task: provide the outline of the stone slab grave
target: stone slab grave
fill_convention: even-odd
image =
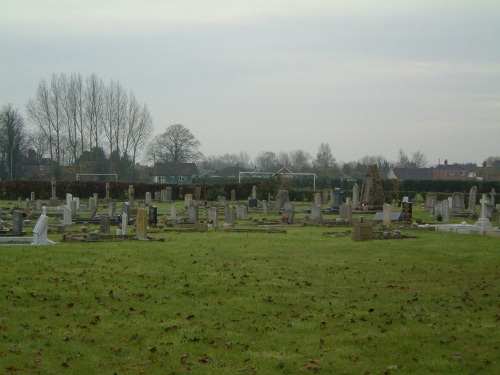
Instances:
[[[404,219],[404,213],[402,212],[391,212],[390,215],[390,221],[393,222],[402,222]],[[376,222],[383,222],[384,220],[384,212],[377,212],[373,220]]]

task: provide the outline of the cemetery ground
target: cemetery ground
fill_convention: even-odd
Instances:
[[[395,373],[493,374],[499,371],[499,336],[498,332],[500,284],[499,238],[401,229],[418,238],[353,242],[348,227],[329,228],[308,225],[303,227],[286,226],[286,233],[233,233],[222,229],[205,232],[167,231],[151,235],[166,241],[78,242],[46,246],[0,247],[0,373],[75,373],[249,374],[260,373],[391,374]],[[63,235],[52,233],[48,236],[54,241],[61,241]],[[236,227],[252,227],[250,221]],[[417,210],[413,214],[428,218]]]

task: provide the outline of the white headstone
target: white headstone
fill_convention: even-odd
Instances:
[[[48,217],[44,214],[42,214],[38,220],[33,230],[33,243],[31,244],[38,245],[46,245],[48,242],[47,234],[48,226]]]

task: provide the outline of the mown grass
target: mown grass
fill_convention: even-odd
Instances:
[[[350,238],[325,235],[322,227],[287,228],[286,234],[208,232],[204,233],[167,233],[165,242],[69,243],[43,247],[0,247],[0,372],[41,373],[151,373],[174,374],[189,372],[195,374],[275,373],[376,374],[392,373],[493,374],[499,370],[499,239],[417,231],[418,239],[354,242]]]

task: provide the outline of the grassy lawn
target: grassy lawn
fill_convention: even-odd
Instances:
[[[493,238],[407,230],[418,239],[353,242],[350,237],[331,235],[332,231],[342,233],[347,229],[308,227],[288,227],[286,234],[209,232],[201,233],[164,233],[165,242],[68,243],[52,246],[0,247],[0,373],[83,374],[87,373],[236,374],[308,373],[341,374],[431,373],[448,374],[496,374],[500,368],[499,352],[500,240]]]

